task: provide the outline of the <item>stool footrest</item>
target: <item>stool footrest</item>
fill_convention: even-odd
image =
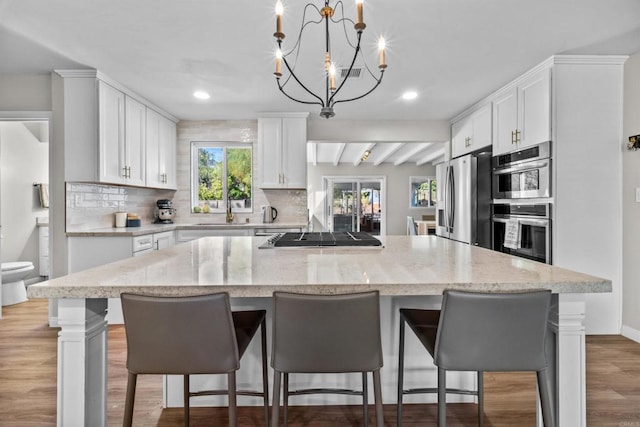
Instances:
[[[202,390],[204,391],[193,392],[189,392],[189,397],[215,396],[220,395],[228,395],[228,390]],[[264,393],[263,392],[244,390],[236,390],[236,395],[251,396],[255,396],[262,397]]]
[[[289,391],[289,396],[296,395],[321,394],[335,394],[354,395],[358,395],[360,396],[364,393],[361,391],[346,389],[322,388],[315,388],[313,389],[302,389],[293,391]]]
[[[415,388],[413,389],[402,390],[402,394],[405,395],[415,394],[438,393],[438,388]],[[448,388],[446,390],[447,394],[473,395],[478,395],[478,392],[473,390],[468,390]]]

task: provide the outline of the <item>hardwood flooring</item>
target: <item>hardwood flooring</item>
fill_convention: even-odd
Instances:
[[[56,422],[56,377],[57,329],[47,327],[47,303],[43,300],[35,300],[19,305],[3,307],[3,317],[0,321],[0,426],[54,426]],[[587,341],[587,418],[589,427],[640,427],[640,345],[621,336],[588,336]],[[485,386],[486,394],[485,426],[535,426],[535,376],[527,374],[486,374]],[[167,426],[182,425],[182,410],[161,408],[162,388],[160,376],[139,376],[134,419],[135,426]],[[123,409],[127,375],[125,366],[126,348],[123,326],[110,326],[109,331],[109,361],[108,426],[122,425]],[[289,426],[295,427],[346,426],[361,426],[361,408],[357,406],[334,406],[330,407],[291,407]],[[436,405],[406,405],[403,426],[435,426]],[[191,426],[218,426],[227,424],[227,408],[192,408]],[[477,426],[475,404],[448,404],[448,426]],[[260,426],[264,423],[260,407],[240,407],[239,412],[239,426]],[[395,405],[385,405],[385,426],[395,426]],[[375,413],[371,407],[371,423]]]

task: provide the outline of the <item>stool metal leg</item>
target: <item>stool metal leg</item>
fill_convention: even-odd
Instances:
[[[381,386],[380,371],[376,369],[373,373],[374,388],[374,392],[376,411],[376,427],[382,427],[384,426],[382,397]]]
[[[266,320],[266,316],[262,321],[261,324],[262,364],[263,390],[264,407],[265,421],[265,427],[269,427],[269,398],[268,375],[267,348]]]
[[[184,426],[189,427],[189,418],[190,414],[189,399],[190,399],[189,392],[190,388],[189,375],[183,375],[183,388],[184,410]]]
[[[130,372],[128,374],[127,392],[126,397],[124,418],[123,425],[125,427],[131,427],[132,425],[133,410],[135,397],[135,393],[137,380],[137,375]]]
[[[362,376],[362,380],[363,408],[363,423],[365,427],[368,427],[368,384],[367,373],[363,371]]]
[[[554,404],[552,400],[547,375],[547,369],[541,371],[537,371],[537,380],[542,412],[543,421],[544,427],[555,427],[555,417]]]
[[[397,426],[401,427],[402,423],[402,415],[403,393],[403,383],[404,361],[405,328],[405,322],[403,317],[401,313],[400,317],[399,350],[398,377],[397,404]]]
[[[478,413],[478,421],[479,427],[483,427],[484,423],[484,393],[483,372],[478,370],[477,375],[477,383]]]
[[[271,417],[272,415],[271,425],[275,427],[279,427],[279,412],[281,389],[281,381],[282,373],[274,369],[274,383],[273,388],[272,411]]]
[[[235,371],[228,373],[228,390],[229,412],[229,425],[233,427],[237,427],[237,411],[236,376]]]
[[[437,419],[438,423],[438,427],[446,427],[446,370],[438,367],[438,415]]]
[[[283,423],[284,427],[287,427],[288,423],[288,410],[289,388],[289,374],[287,373],[283,373],[283,417],[284,421]]]

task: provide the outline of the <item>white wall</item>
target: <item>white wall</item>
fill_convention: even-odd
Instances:
[[[35,268],[30,277],[38,276],[38,230],[36,226],[36,218],[40,216],[48,217],[48,209],[41,207],[37,189],[32,183],[48,183],[48,166],[49,144],[39,142],[25,127],[21,122],[0,122],[0,155],[1,177],[0,203],[1,207],[0,218],[2,225],[2,261],[30,261],[34,263]]]
[[[411,176],[435,176],[435,167],[429,164],[420,166],[413,164],[408,164],[396,166],[384,163],[379,166],[362,164],[356,167],[351,164],[342,164],[335,166],[328,164],[308,165],[307,182],[308,196],[308,207],[314,222],[314,231],[320,231],[317,227],[324,228],[324,211],[323,207],[327,204],[324,197],[323,176],[386,176],[387,184],[386,206],[382,207],[386,214],[387,228],[387,235],[406,235],[406,216],[412,216],[417,220],[424,214],[435,214],[435,208],[409,208],[410,202],[410,185],[409,180]]]
[[[640,343],[640,263],[638,257],[640,253],[640,203],[636,202],[635,197],[636,188],[640,188],[640,151],[634,151],[624,150],[623,157],[623,286],[622,333]],[[629,58],[625,65],[624,92],[624,115],[623,136],[626,142],[629,136],[640,134],[640,52]]]
[[[52,103],[51,80],[51,75],[0,75],[0,111],[50,111]]]

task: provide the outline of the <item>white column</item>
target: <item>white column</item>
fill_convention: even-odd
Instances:
[[[555,374],[556,411],[557,415],[557,426],[568,427],[586,427],[586,359],[585,328],[584,324],[585,316],[585,302],[563,301],[563,295],[559,295],[559,304],[553,304],[549,328],[555,336],[548,342],[556,348],[548,349],[548,355],[555,353],[555,360],[549,360],[552,370]],[[538,409],[538,426],[542,427],[542,420]]]
[[[107,378],[107,324],[105,320],[107,299],[60,299],[58,306],[58,320],[61,330],[58,337],[57,420],[57,426],[106,426]]]

